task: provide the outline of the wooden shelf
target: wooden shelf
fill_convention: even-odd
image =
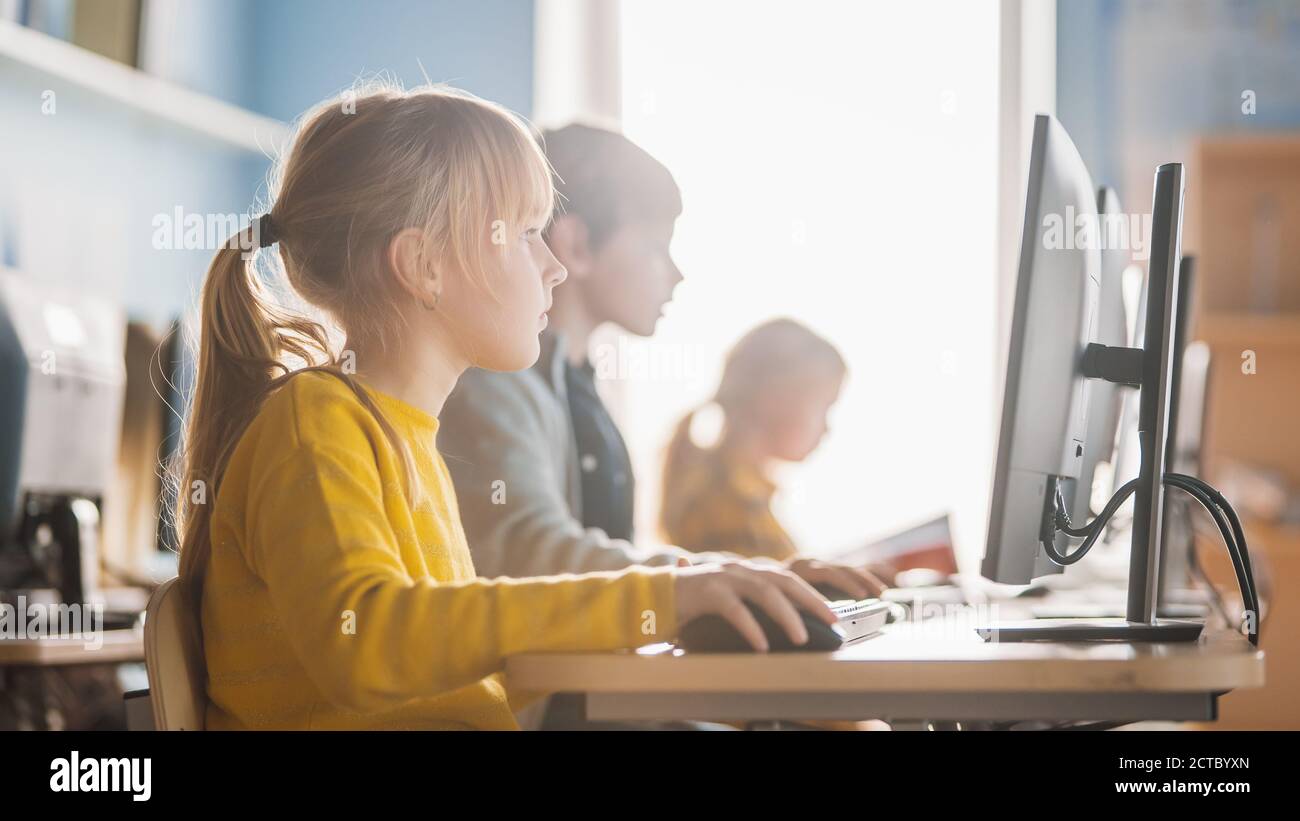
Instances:
[[[0,21],[0,77],[12,71],[29,72],[79,87],[146,116],[240,149],[269,156],[287,142],[291,130],[283,123],[177,85],[58,39],[8,21]]]
[[[1202,137],[1198,142],[1203,159],[1240,161],[1244,156],[1259,162],[1294,161],[1300,157],[1300,137],[1293,131],[1256,132],[1237,134],[1221,134]]]
[[[1244,348],[1265,347],[1300,347],[1300,312],[1286,312],[1271,314],[1240,312],[1211,312],[1200,319],[1195,330],[1197,337],[1213,345],[1240,345]]]
[[[1256,521],[1247,521],[1242,524],[1248,540],[1254,539],[1253,544],[1260,544],[1267,548],[1271,554],[1284,554],[1294,556],[1300,556],[1300,525],[1267,523]]]

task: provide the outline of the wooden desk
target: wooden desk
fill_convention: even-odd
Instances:
[[[141,630],[130,629],[106,630],[102,635],[102,646],[88,649],[80,639],[59,638],[27,639],[0,639],[0,666],[53,666],[79,664],[94,664],[136,662],[144,660],[143,635]]]
[[[108,586],[96,591],[95,598],[107,608],[108,614],[101,623],[102,646],[87,648],[83,640],[71,638],[27,638],[15,639],[0,637],[0,666],[57,666],[83,664],[111,664],[144,661],[143,628],[121,629],[104,629],[105,624],[122,625],[121,614],[135,615],[142,614],[147,606],[151,591],[140,587]],[[55,591],[43,591],[40,597],[27,593],[29,604],[40,604],[50,608],[58,602]],[[94,623],[87,615],[86,625]]]
[[[664,644],[634,652],[526,654],[507,659],[506,674],[509,687],[535,691],[587,693],[588,718],[603,720],[689,719],[723,721],[749,720],[858,719],[985,721],[1041,720],[1214,720],[1218,694],[1264,684],[1264,654],[1230,631],[1208,629],[1198,642],[1181,644],[1096,644],[984,643],[968,628],[929,622],[891,624],[884,633],[829,653],[685,655]]]

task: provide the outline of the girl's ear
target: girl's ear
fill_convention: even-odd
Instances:
[[[569,277],[584,277],[591,266],[592,253],[589,242],[588,226],[578,217],[570,214],[564,214],[555,218],[547,232],[547,244],[560,263],[567,269]]]
[[[436,307],[443,285],[440,270],[425,253],[424,233],[418,228],[406,228],[394,236],[387,247],[386,261],[400,288],[426,307]]]

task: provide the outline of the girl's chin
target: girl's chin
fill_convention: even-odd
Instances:
[[[485,370],[499,372],[509,372],[525,370],[535,364],[540,354],[540,340],[534,335],[522,341],[511,350],[498,350],[492,351],[472,362],[471,366]]]

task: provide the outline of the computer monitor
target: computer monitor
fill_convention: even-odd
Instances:
[[[1034,122],[1024,217],[986,549],[981,574],[996,582],[1022,584],[1057,568],[1048,561],[1041,546],[1046,511],[1054,511],[1059,479],[1078,479],[1083,469],[1090,386],[1080,367],[1087,344],[1096,340],[1101,281],[1100,244],[1086,232],[1097,230],[1098,215],[1096,191],[1080,154],[1063,127],[1049,115],[1038,115]],[[1057,550],[1068,552],[1068,536],[1055,534]],[[1062,488],[1071,507],[1077,487]]]
[[[1158,577],[1166,430],[1169,410],[1184,184],[1182,164],[1160,165],[1155,174],[1148,298],[1142,348],[1107,346],[1097,341],[1101,269],[1096,200],[1085,165],[1063,128],[1051,118],[1040,114],[1035,120],[1026,208],[990,513],[989,538],[981,570],[986,577],[1003,583],[1026,583],[1032,579],[1045,546],[1068,564],[1069,541],[1058,525],[1059,498],[1068,512],[1076,501],[1061,480],[1079,479],[1084,455],[1090,380],[1100,380],[1141,386],[1137,431],[1142,454],[1135,494],[1126,619],[1054,619],[995,623],[976,629],[987,640],[1127,641],[1191,641],[1199,637],[1203,624],[1157,620],[1155,606]],[[1081,227],[1073,243],[1052,232],[1064,220]],[[1090,237],[1086,229],[1090,216],[1094,227]]]

